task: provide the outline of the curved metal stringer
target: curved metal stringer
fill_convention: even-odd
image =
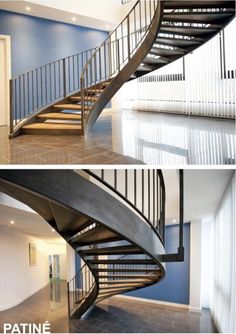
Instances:
[[[77,279],[74,280],[75,288],[72,292],[68,283],[69,313],[70,317],[81,317],[96,303],[115,294],[142,288],[158,282],[164,277],[165,273],[164,267],[160,260],[160,256],[165,253],[163,245],[158,234],[135,213],[109,193],[75,172],[67,170],[0,170],[0,190],[30,207],[42,216],[74,249],[80,255],[88,269],[89,273],[84,276],[86,286],[81,296]]]

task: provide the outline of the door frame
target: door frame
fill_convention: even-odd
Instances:
[[[11,37],[8,35],[0,35],[0,41],[1,39],[4,43],[6,67],[5,72],[5,77],[6,93],[6,97],[5,95],[6,101],[6,105],[7,105],[5,117],[6,123],[6,125],[10,126],[10,85],[9,85],[11,77]]]

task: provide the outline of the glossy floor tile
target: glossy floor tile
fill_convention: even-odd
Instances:
[[[130,164],[181,165],[195,164],[206,165],[231,165],[235,164],[236,151],[235,146],[236,135],[235,130],[235,122],[231,120],[226,120],[163,114],[147,112],[138,112],[126,110],[120,110],[111,112],[105,112],[100,116],[91,133],[84,137],[74,136],[20,136],[12,140],[8,140],[8,129],[0,126],[0,164]]]
[[[100,303],[91,310],[82,320],[76,319],[69,321],[67,315],[66,284],[64,281],[55,281],[19,305],[11,309],[0,312],[0,332],[3,332],[3,324],[7,322],[12,323],[42,323],[48,320],[51,326],[51,332],[90,333],[104,333],[109,332],[116,333],[123,332],[130,333],[135,332],[142,333],[181,332],[210,333],[215,332],[215,328],[208,310],[198,313],[175,308],[169,308],[148,303],[126,300],[116,297],[111,298]]]

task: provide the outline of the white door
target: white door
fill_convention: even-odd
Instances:
[[[0,35],[0,126],[8,125],[9,123],[9,89],[10,69],[10,38],[11,37],[7,36]]]

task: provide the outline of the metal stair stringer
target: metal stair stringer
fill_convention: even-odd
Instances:
[[[43,217],[78,253],[89,268],[94,278],[95,282],[88,294],[77,306],[71,316],[80,318],[94,304],[115,294],[141,288],[155,283],[163,279],[165,272],[164,268],[159,259],[160,255],[166,252],[158,236],[141,218],[119,201],[98,186],[72,171],[52,170],[1,170],[0,175],[0,190],[29,206]],[[110,258],[104,260],[99,258],[99,248],[102,253],[119,254],[125,251],[125,256],[114,259]],[[139,254],[138,258],[132,258],[132,254]],[[113,244],[119,240],[123,245]],[[85,220],[80,218],[85,216]],[[110,277],[105,280],[105,276]],[[77,226],[76,230],[73,225]],[[105,263],[106,267],[102,267]]]

